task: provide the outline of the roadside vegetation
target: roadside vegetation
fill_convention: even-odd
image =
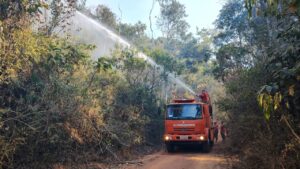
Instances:
[[[90,53],[94,46],[85,44],[75,44],[66,39],[60,38],[50,33],[49,29],[41,29],[37,31],[32,29],[32,24],[37,22],[40,7],[47,6],[39,1],[1,1],[0,6],[1,12],[0,31],[0,65],[0,168],[47,168],[56,163],[66,163],[71,162],[82,163],[95,160],[104,161],[111,157],[115,160],[120,160],[119,156],[123,158],[142,145],[154,146],[160,143],[162,120],[160,101],[157,94],[160,81],[156,70],[148,65],[143,60],[134,58],[135,52],[131,50],[116,50],[112,57],[116,62],[101,57],[98,61],[91,60]],[[69,6],[64,6],[64,10],[72,10],[74,4],[70,1]],[[64,17],[62,22],[67,22],[68,18],[59,13],[58,17]],[[58,6],[48,6],[53,12]],[[117,65],[122,71],[114,69]]]
[[[299,36],[299,11],[300,7],[298,1],[248,1],[228,0],[220,12],[219,18],[216,21],[216,27],[219,33],[214,39],[214,43],[217,49],[216,52],[217,66],[214,72],[217,77],[223,81],[226,89],[226,97],[219,102],[219,108],[227,112],[230,142],[227,151],[238,156],[239,162],[235,164],[233,168],[242,169],[259,168],[263,169],[270,168],[275,169],[286,168],[300,168],[300,136],[300,106],[299,84],[300,79]]]
[[[83,4],[75,1],[68,1],[64,3],[59,0],[46,4],[39,0],[27,1],[13,1],[5,0],[0,2],[0,142],[0,168],[6,169],[29,168],[51,168],[57,164],[84,164],[95,161],[109,163],[121,162],[130,159],[131,155],[148,148],[152,149],[160,146],[161,142],[163,125],[163,111],[166,97],[162,93],[162,86],[167,84],[166,72],[174,72],[180,74],[188,70],[183,59],[178,59],[171,49],[165,47],[165,38],[151,39],[145,35],[145,25],[140,22],[134,25],[117,22],[115,15],[105,6],[99,5],[95,13],[89,13]],[[137,49],[124,49],[116,48],[110,57],[102,57],[95,61],[91,59],[91,53],[94,48],[93,44],[82,44],[73,42],[71,37],[59,37],[56,31],[58,28],[67,33],[66,27],[70,24],[69,20],[77,9],[83,11],[95,19],[107,25],[126,38],[137,47],[165,67],[164,72],[159,71],[142,60],[135,57]],[[52,15],[45,24],[43,13],[47,9]],[[168,38],[173,37],[169,33]],[[161,22],[166,20],[161,18]],[[177,40],[173,40],[179,44]]]

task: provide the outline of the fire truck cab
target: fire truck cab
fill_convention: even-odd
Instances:
[[[197,102],[193,99],[174,99],[171,103],[167,105],[167,108],[165,116],[165,124],[164,141],[168,152],[172,152],[175,151],[175,147],[186,144],[191,144],[197,146],[202,146],[202,150],[208,153],[213,145],[213,129],[212,108],[209,104],[201,102]]]

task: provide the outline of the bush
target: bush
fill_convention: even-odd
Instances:
[[[126,70],[124,74],[111,69],[110,60],[100,59],[97,63],[90,60],[89,51],[94,47],[87,45],[75,45],[63,39],[47,38],[27,31],[26,37],[16,36],[14,47],[19,51],[25,51],[16,56],[17,53],[12,53],[18,62],[18,66],[13,65],[8,69],[2,71],[9,71],[14,73],[3,75],[0,85],[1,92],[0,101],[0,168],[21,168],[25,167],[40,168],[59,162],[67,162],[71,160],[79,161],[92,160],[111,155],[117,158],[117,152],[123,149],[131,149],[136,145],[142,145],[148,142],[158,142],[161,133],[156,120],[161,119],[161,115],[157,114],[156,81],[153,85],[150,93],[149,80],[140,74],[129,74],[133,72],[143,70],[147,64],[138,61],[136,65],[127,64],[122,70]],[[138,77],[145,80],[133,85],[129,80]],[[157,132],[159,137],[149,138],[149,132]],[[124,51],[120,53],[121,56],[131,52]],[[127,62],[131,59],[125,58],[123,62]],[[7,57],[4,52],[1,56]],[[148,71],[153,70],[148,67]],[[22,34],[25,32],[17,32]]]

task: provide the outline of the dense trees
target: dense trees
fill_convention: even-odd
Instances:
[[[18,1],[14,2],[4,1],[0,3],[1,12],[0,29],[0,151],[0,168],[48,168],[57,163],[66,163],[72,161],[78,163],[96,160],[103,160],[107,156],[112,156],[118,160],[121,155],[129,152],[139,145],[151,145],[160,141],[161,135],[161,127],[160,100],[157,96],[160,82],[160,73],[142,60],[132,57],[137,54],[131,50],[116,50],[111,59],[101,58],[96,62],[91,60],[90,53],[94,45],[76,44],[67,39],[60,38],[47,33],[44,28],[33,28],[32,22],[39,13],[40,7],[47,6],[36,1]],[[117,67],[123,71],[118,71],[112,67]],[[155,137],[149,136],[155,132]]]
[[[120,32],[119,31],[120,35],[121,35],[125,37],[130,41],[137,45],[138,45],[138,41],[139,42],[143,39],[141,38],[145,38],[146,34],[145,36],[146,25],[143,23],[139,21],[133,25],[131,24],[121,23],[118,28]]]
[[[173,39],[177,39],[180,40],[185,36],[187,31],[189,27],[189,24],[184,20],[187,16],[185,9],[185,6],[180,3],[176,0],[159,0],[160,8],[161,6],[160,13],[161,11],[160,16],[157,21],[157,23],[163,33],[169,42]]]
[[[107,7],[103,5],[98,5],[96,9],[95,14],[96,19],[100,21],[101,23],[108,24],[106,25],[112,28],[116,28],[117,26],[117,22],[116,15]]]
[[[238,168],[299,168],[300,137],[299,68],[299,31],[299,4],[295,1],[231,0],[227,1],[215,23],[215,30],[200,29],[195,35],[188,32],[189,26],[185,20],[187,15],[183,4],[176,0],[158,0],[162,12],[157,23],[165,36],[151,39],[146,34],[146,24],[139,22],[135,24],[122,23],[117,20],[117,16],[106,6],[100,4],[94,12],[86,9],[84,0],[79,2],[70,0],[65,3],[59,0],[46,4],[36,0],[30,1],[0,1],[0,168],[42,168],[57,162],[100,160],[110,155],[119,161],[119,157],[130,152],[137,146],[159,144],[161,139],[163,93],[168,93],[167,84],[171,90],[176,89],[168,80],[167,73],[172,73],[187,81],[198,92],[205,87],[210,93],[218,119],[226,120],[230,131],[229,151],[234,154],[238,154],[240,159],[233,167]],[[91,60],[90,52],[94,49],[93,45],[75,43],[66,38],[60,38],[54,35],[56,28],[64,29],[76,8],[108,26],[164,67],[163,71],[149,65],[141,59],[136,57],[137,51],[133,49],[123,49],[116,47],[109,58],[101,58],[96,61]],[[48,8],[51,15],[47,23],[41,23],[43,8]]]
[[[300,8],[295,1],[246,1],[246,3],[240,1],[230,0],[225,4],[216,22],[216,25],[220,32],[215,38],[214,42],[217,47],[216,57],[218,65],[215,70],[216,76],[221,78],[225,83],[228,97],[219,102],[220,108],[228,112],[231,137],[230,150],[239,155],[240,161],[234,166],[237,168],[299,168],[299,144],[299,103],[299,90],[298,86],[299,82],[299,69],[297,65],[299,64],[299,43],[298,39],[299,27],[299,16],[296,9]]]

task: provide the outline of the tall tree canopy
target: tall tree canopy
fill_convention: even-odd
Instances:
[[[116,16],[111,10],[111,9],[104,5],[98,5],[96,9],[95,14],[96,20],[97,18],[100,22],[105,24],[114,29],[117,27],[117,21]]]
[[[189,25],[186,21],[185,19],[187,16],[185,9],[185,6],[178,1],[176,0],[159,0],[160,8],[160,16],[157,21],[158,26],[166,37],[168,39],[181,39],[185,36],[187,31],[188,31]]]

